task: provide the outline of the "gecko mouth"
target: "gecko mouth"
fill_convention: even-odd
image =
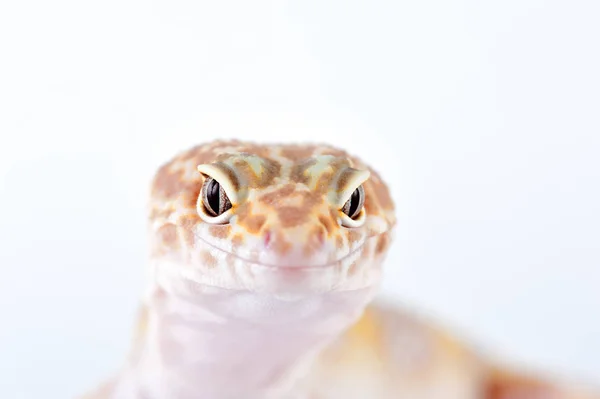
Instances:
[[[303,262],[274,264],[252,259],[224,249],[198,236],[197,243],[210,248],[213,256],[224,262],[214,267],[203,263],[201,255],[187,264],[182,264],[181,260],[169,259],[160,260],[155,263],[156,275],[160,285],[170,292],[181,294],[188,298],[197,299],[199,293],[234,292],[261,292],[290,300],[306,297],[317,293],[322,294],[333,292],[345,292],[361,290],[376,285],[381,273],[380,262],[372,262],[369,256],[363,256],[363,251],[369,252],[370,237],[365,238],[362,243],[348,253],[332,261],[315,264],[301,264]]]
[[[187,248],[194,253],[183,262],[181,257],[175,255],[156,260],[154,264],[157,281],[168,291],[177,292],[191,298],[197,298],[199,293],[213,293],[220,289],[226,292],[261,292],[288,298],[299,298],[319,293],[355,291],[376,285],[381,278],[381,262],[374,258],[376,240],[380,234],[367,236],[355,248],[331,261],[310,263],[299,258],[297,262],[285,261],[278,263],[266,262],[262,259],[256,259],[222,248],[195,234],[197,245]],[[207,263],[207,259],[212,259],[213,263]],[[207,252],[211,257],[205,257]]]
[[[198,234],[194,236],[204,244],[225,255],[231,256],[238,260],[248,263],[267,268],[280,269],[295,269],[299,270],[316,269],[323,269],[337,266],[361,252],[369,241],[379,236],[379,234],[366,237],[359,245],[342,256],[334,260],[317,264],[308,264],[300,262],[291,262],[287,261],[276,264],[274,263],[262,261],[258,259],[254,259],[240,255],[234,252],[225,250],[210,242]]]

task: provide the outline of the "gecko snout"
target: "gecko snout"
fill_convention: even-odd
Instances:
[[[277,263],[299,266],[305,265],[316,266],[330,263],[336,254],[335,239],[321,221],[325,217],[308,217],[304,214],[303,222],[291,226],[287,226],[277,220],[260,232],[260,244],[264,259],[269,259],[268,263]],[[299,219],[299,215],[289,214],[290,218]]]

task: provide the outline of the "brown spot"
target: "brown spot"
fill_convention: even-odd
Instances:
[[[195,209],[201,189],[202,185],[202,179],[195,179],[197,180],[182,182],[180,187],[181,191],[181,197],[185,206],[191,209]]]
[[[297,164],[293,166],[290,175],[290,180],[302,184],[307,184],[310,180],[310,176],[305,173],[308,168],[316,163],[316,159],[311,159],[304,162]]]
[[[313,253],[320,248],[324,240],[325,234],[324,228],[321,226],[314,226],[313,233],[309,236],[307,241],[304,247],[304,251],[305,255],[309,255]]]
[[[334,170],[338,171],[343,169],[347,169],[350,165],[349,159],[345,156],[335,156],[329,163]]]
[[[181,229],[182,238],[184,243],[189,247],[193,247],[194,246],[196,242],[196,238],[194,233],[192,229],[190,229],[184,228],[186,229]]]
[[[344,241],[342,236],[340,235],[339,234],[336,238],[336,246],[339,250],[340,249],[344,247]]]
[[[362,237],[362,235],[360,231],[354,229],[350,229],[348,233],[348,240],[350,244],[358,242]]]
[[[216,238],[222,239],[226,239],[230,236],[231,232],[231,225],[211,225],[209,228],[209,234]]]
[[[238,218],[238,222],[243,222],[244,219],[251,215],[252,207],[252,203],[250,202],[245,202],[238,206],[238,207],[236,211],[236,214]]]
[[[353,277],[359,270],[359,264],[358,260],[354,260],[356,261],[353,261],[348,270],[348,275],[349,277]]]
[[[179,188],[183,174],[181,170],[172,171],[172,164],[166,164],[159,168],[155,176],[152,187],[152,195],[155,196],[160,195],[169,198],[173,197],[180,191]]]
[[[325,239],[325,233],[324,229],[318,226],[314,228],[314,236],[316,240],[319,244],[323,243]]]
[[[199,223],[201,223],[201,220],[199,216],[195,213],[190,213],[179,216],[177,222],[178,225],[186,228],[191,228]]]
[[[208,268],[213,268],[217,266],[218,266],[218,261],[210,252],[206,251],[202,251],[201,254],[201,258],[202,264]]]
[[[379,254],[383,253],[388,247],[389,243],[389,238],[387,234],[381,234],[379,238],[378,237],[377,245],[375,249],[375,253]]]
[[[233,247],[236,248],[240,247],[243,243],[244,242],[244,238],[243,235],[238,233],[239,234],[234,235],[231,241]]]
[[[321,195],[325,193],[330,189],[331,183],[333,176],[333,172],[331,171],[324,171],[319,177],[314,188],[315,193],[319,194]]]
[[[303,207],[308,210],[306,211],[310,213],[310,209],[324,202],[323,196],[317,195],[309,191],[302,191],[298,194],[301,196],[302,200],[302,207]]]
[[[174,247],[178,242],[177,227],[172,224],[165,224],[158,229],[156,233],[158,240],[162,242],[165,246]]]
[[[338,191],[342,191],[342,190],[346,189],[349,184],[350,178],[355,174],[355,170],[351,169],[345,169],[339,174],[337,182],[337,187]]]
[[[253,215],[255,216],[250,216],[246,218],[244,226],[249,233],[253,234],[257,234],[260,230],[266,221],[266,217],[263,215]]]
[[[285,206],[277,208],[277,212],[281,225],[281,227],[286,228],[298,226],[308,221],[310,217],[310,213],[308,213],[306,209],[297,207]]]
[[[295,162],[301,161],[308,158],[312,157],[315,153],[315,146],[299,145],[290,145],[282,147],[281,152],[281,156],[289,159],[290,161]]]
[[[268,193],[261,196],[258,200],[269,206],[277,207],[282,199],[286,198],[292,194],[295,190],[296,186],[294,184],[290,183],[274,191]]]
[[[178,225],[181,226],[180,232],[184,241],[188,246],[192,246],[195,242],[195,238],[194,229],[196,225],[200,222],[200,218],[195,214],[189,214],[183,215],[178,219]]]
[[[253,234],[257,234],[260,230],[266,221],[266,217],[260,214],[254,215],[252,213],[252,203],[248,202],[243,204],[238,208],[237,215],[238,217],[237,224],[246,229],[249,233]]]
[[[337,224],[339,220],[341,212],[340,210],[331,208],[330,210],[330,214],[332,219]]]
[[[281,170],[281,166],[278,162],[266,159],[263,159],[263,167],[262,172],[258,179],[254,185],[254,187],[259,188],[263,188],[269,186],[273,182],[275,178],[279,176]]]
[[[293,245],[282,237],[280,236],[275,239],[274,239],[270,245],[273,250],[277,253],[281,255],[284,255],[291,250],[292,246]]]

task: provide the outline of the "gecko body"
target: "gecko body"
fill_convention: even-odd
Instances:
[[[360,159],[329,145],[263,145],[231,140],[206,143],[180,153],[159,169],[152,183],[149,222],[149,283],[145,292],[130,355],[117,375],[84,398],[91,399],[339,399],[387,398],[430,399],[598,399],[572,385],[552,384],[495,367],[449,334],[403,310],[373,303],[396,221],[393,200],[381,176]]]

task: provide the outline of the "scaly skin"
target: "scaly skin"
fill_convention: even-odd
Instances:
[[[462,399],[577,399],[594,398],[570,385],[551,384],[494,366],[441,330],[407,312],[371,303],[381,277],[381,266],[389,246],[395,221],[394,206],[387,187],[375,171],[358,159],[337,148],[323,145],[260,145],[236,141],[219,141],[201,145],[182,153],[160,168],[152,185],[150,217],[150,284],[144,297],[132,352],[122,370],[111,380],[85,398],[105,399],[278,398],[326,399],[353,398]],[[208,215],[201,196],[203,182],[209,175],[221,184],[232,206],[218,221]],[[364,208],[358,221],[352,222],[340,209],[360,184],[364,189]]]

